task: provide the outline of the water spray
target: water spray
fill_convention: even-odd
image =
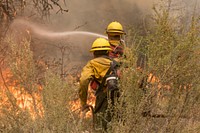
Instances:
[[[36,25],[36,24],[23,19],[16,19],[13,23],[13,25],[21,25],[26,26],[31,29],[32,32],[38,35],[45,37],[55,38],[59,37],[63,37],[71,35],[81,35],[79,34],[93,36],[97,37],[101,37],[107,39],[107,36],[101,34],[85,31],[70,31],[60,32],[56,32],[48,30],[45,30],[45,29],[41,27]]]

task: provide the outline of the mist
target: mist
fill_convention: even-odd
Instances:
[[[104,33],[104,31],[109,23],[113,21],[119,21],[124,27],[124,29],[127,25],[134,24],[138,23],[145,14],[149,13],[153,5],[153,0],[148,0],[148,2],[145,2],[145,0],[140,1],[136,0],[112,0],[108,1],[104,0],[100,1],[94,0],[85,0],[80,2],[79,0],[68,0],[67,3],[67,8],[69,12],[65,14],[53,15],[51,17],[51,21],[55,28],[65,29],[70,30],[88,30],[96,32]],[[59,25],[55,25],[58,24],[59,22]]]
[[[32,43],[32,49],[34,52],[36,57],[42,55],[51,60],[60,59],[62,55],[61,51],[61,47],[65,47],[65,55],[64,53],[65,65],[73,67],[74,64],[82,64],[78,66],[83,66],[88,60],[92,58],[92,53],[88,52],[93,42],[98,36],[92,36],[88,34],[73,34],[64,36],[62,35],[57,35],[69,31],[82,31],[96,33],[106,37],[105,30],[108,24],[113,21],[117,21],[121,23],[126,33],[130,27],[139,28],[143,26],[144,21],[152,12],[152,8],[155,4],[159,4],[158,0],[109,0],[111,1],[103,0],[100,1],[96,0],[82,0],[84,1],[76,0],[66,0],[66,8],[70,12],[56,14],[57,10],[56,7],[51,13],[48,20],[35,19],[24,17],[20,17],[21,21],[26,18],[26,23],[25,21],[23,25],[21,22],[21,27],[25,28],[25,27],[31,31]],[[187,8],[187,13],[191,13],[193,5],[198,1],[194,0],[189,3],[187,0],[177,1],[176,0],[175,4],[180,5],[185,8]],[[17,19],[13,22],[13,27],[20,27],[19,24],[15,26]],[[55,37],[45,35],[45,34],[55,33]],[[31,21],[29,23],[27,21]]]

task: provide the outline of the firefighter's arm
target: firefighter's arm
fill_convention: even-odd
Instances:
[[[85,80],[80,82],[79,94],[79,97],[81,102],[81,106],[84,107],[87,103],[88,89],[89,79]]]
[[[90,63],[88,63],[83,69],[81,73],[80,81],[79,96],[81,103],[82,108],[84,108],[87,104],[88,88],[89,83],[92,78],[93,72],[93,71],[92,67]]]

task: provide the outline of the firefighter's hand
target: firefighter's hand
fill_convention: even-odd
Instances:
[[[86,112],[90,111],[89,106],[87,103],[86,105],[82,106],[81,110],[82,112]]]

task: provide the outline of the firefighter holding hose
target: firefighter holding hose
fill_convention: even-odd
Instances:
[[[110,44],[106,39],[102,38],[97,38],[93,43],[90,52],[92,52],[94,57],[92,60],[88,61],[88,62],[83,68],[81,74],[80,80],[79,97],[81,102],[82,110],[86,110],[89,106],[87,103],[88,90],[88,86],[92,84],[95,80],[95,88],[91,88],[95,90],[96,102],[95,100],[94,115],[96,116],[100,116],[102,117],[97,117],[97,121],[100,126],[104,130],[106,130],[108,121],[111,121],[111,115],[106,112],[108,104],[108,94],[114,93],[118,88],[117,87],[117,74],[116,69],[117,71],[118,64],[116,61],[109,57],[109,52],[112,50]]]
[[[119,59],[120,58],[124,56],[124,47],[125,49],[124,37],[125,33],[121,24],[122,23],[116,22],[118,21],[114,21],[112,22],[108,25],[106,29],[106,33],[108,37],[109,42],[111,46],[112,51],[109,52],[109,56],[112,58],[113,58],[118,61]]]

